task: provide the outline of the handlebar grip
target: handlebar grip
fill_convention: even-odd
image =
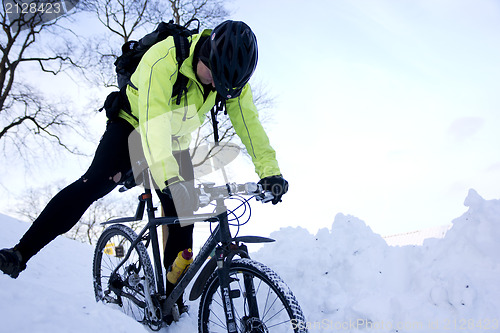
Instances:
[[[208,205],[211,201],[217,198],[227,198],[231,196],[239,194],[255,196],[258,201],[265,203],[273,200],[274,198],[271,192],[263,192],[262,185],[254,182],[248,182],[244,184],[229,183],[225,185],[215,187],[213,183],[205,183],[198,187],[198,200],[200,207],[204,207]]]

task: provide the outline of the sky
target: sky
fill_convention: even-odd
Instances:
[[[381,234],[397,233],[446,224],[465,209],[463,201],[469,189],[473,188],[487,198],[500,198],[500,161],[498,149],[500,120],[498,95],[500,67],[500,3],[493,1],[311,1],[305,6],[303,1],[267,1],[237,2],[235,17],[245,21],[255,30],[259,43],[259,66],[255,75],[277,96],[273,123],[268,126],[271,140],[277,151],[283,173],[290,182],[290,193],[284,198],[283,211],[295,211],[292,223],[303,224],[295,213],[303,212],[309,227],[327,225],[337,212],[355,215]]]
[[[330,225],[337,213],[350,214],[366,222],[375,232],[385,235],[444,225],[467,210],[463,203],[469,189],[473,188],[485,198],[500,198],[500,157],[498,151],[500,121],[498,92],[500,72],[500,4],[495,1],[422,1],[348,0],[322,1],[252,1],[234,0],[230,6],[233,10],[230,18],[247,22],[257,35],[259,46],[259,62],[253,81],[265,87],[274,98],[273,119],[265,124],[284,176],[290,182],[290,190],[278,206],[254,204],[256,219],[267,219],[270,223],[251,225],[263,235],[286,226],[302,226],[313,232]],[[4,164],[10,171],[3,171],[2,189],[41,185],[65,174],[72,181],[84,173],[89,159],[67,156],[70,167],[50,164],[50,170],[40,171],[41,175],[15,175],[16,165]],[[228,168],[236,181],[258,181],[247,159],[241,158]],[[104,117],[101,113],[91,120],[97,129],[95,136],[97,141],[104,127]],[[4,207],[12,201],[4,199]]]

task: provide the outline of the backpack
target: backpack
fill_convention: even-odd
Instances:
[[[144,54],[155,44],[165,39],[170,36],[173,36],[176,49],[176,58],[179,70],[184,60],[189,56],[190,48],[190,43],[188,37],[199,32],[200,22],[196,19],[192,19],[183,26],[175,23],[171,20],[167,23],[161,22],[154,31],[144,36],[138,41],[129,41],[121,46],[122,53],[114,63],[117,76],[118,85],[120,90],[110,93],[107,97],[103,107],[98,111],[106,110],[106,116],[110,119],[117,119],[120,110],[123,110],[133,117],[128,99],[126,95],[126,88],[129,83],[131,85],[130,78],[136,69]],[[188,79],[179,72],[178,76],[173,88],[172,97],[177,96],[177,105],[179,105],[181,100],[182,94],[187,88]],[[195,21],[198,23],[195,29],[189,29],[190,24]]]
[[[192,19],[183,26],[175,23],[171,20],[167,23],[161,22],[154,31],[144,36],[138,41],[129,41],[122,45],[122,53],[114,63],[117,76],[118,85],[120,90],[110,93],[107,97],[103,107],[98,111],[106,110],[106,116],[111,120],[117,118],[121,109],[138,121],[138,119],[132,114],[126,93],[126,88],[129,84],[136,89],[130,81],[131,76],[134,72],[143,56],[153,45],[165,39],[170,36],[173,36],[176,49],[176,59],[178,63],[178,74],[177,79],[173,86],[172,97],[177,96],[176,104],[180,105],[182,93],[186,91],[188,80],[179,70],[184,60],[189,56],[190,48],[189,36],[199,33],[200,23],[198,19]],[[225,109],[225,100],[217,94],[216,102],[214,107],[211,112],[214,140],[217,146],[219,143],[217,114]],[[192,29],[188,28],[192,22],[197,22],[196,28]],[[224,114],[228,114],[225,110]]]

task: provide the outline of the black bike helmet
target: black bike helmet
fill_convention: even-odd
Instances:
[[[246,83],[248,82],[256,67],[258,56],[257,40],[254,34],[248,25],[240,21],[234,21],[228,20],[217,26],[212,32],[210,38],[210,52],[209,63],[216,90],[223,98],[228,99],[238,97]]]

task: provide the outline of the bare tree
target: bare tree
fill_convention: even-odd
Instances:
[[[117,87],[116,77],[113,64],[117,57],[121,49],[121,45],[132,39],[132,35],[143,35],[162,20],[163,12],[161,0],[82,0],[78,5],[83,11],[91,13],[101,24],[102,30],[88,38],[85,47],[87,51],[86,55],[87,61],[85,65],[87,69],[86,74],[87,79],[94,85],[108,87]]]
[[[90,37],[84,47],[86,63],[79,62],[79,67],[85,69],[84,74],[95,86],[116,87],[116,77],[113,64],[121,49],[122,44],[134,38],[138,39],[155,28],[159,22],[172,18],[177,24],[184,24],[193,18],[198,18],[203,27],[212,27],[229,15],[224,6],[225,0],[168,0],[169,6],[165,6],[165,2],[160,0],[81,0],[78,4],[79,9],[92,13],[102,25],[102,31]],[[67,235],[71,238],[91,243],[98,237],[103,229],[98,223],[117,216],[131,215],[133,211],[132,198],[128,202],[121,193],[118,199],[111,194],[93,204],[79,222]],[[195,166],[201,165],[208,159],[214,156],[219,150],[213,148],[213,129],[209,114],[204,124],[193,136],[194,146],[192,150],[192,156],[196,161]],[[17,213],[31,220],[35,219],[52,196],[60,189],[55,186],[46,189],[35,189],[19,198],[23,209]],[[224,146],[235,139],[235,133],[227,116],[219,114],[219,123],[220,147]],[[255,102],[260,110],[268,109],[272,106],[273,98],[261,85],[257,85],[257,89],[253,88]],[[68,48],[68,55],[49,60],[59,60],[58,73],[62,70],[68,61],[76,66],[76,62],[71,61]],[[211,149],[201,151],[200,146],[207,146]],[[60,112],[61,116],[68,116]]]
[[[46,142],[57,145],[71,152],[78,151],[69,145],[63,136],[64,131],[77,132],[81,125],[76,116],[68,111],[69,107],[63,96],[50,96],[35,86],[42,74],[54,76],[73,68],[76,64],[71,57],[74,47],[69,41],[74,37],[73,32],[61,26],[59,22],[68,18],[70,14],[63,14],[58,17],[50,17],[50,21],[39,15],[22,14],[17,16],[10,15],[17,3],[4,1],[5,10],[0,13],[0,21],[2,32],[0,36],[0,141],[4,152],[12,149],[25,158],[31,153],[38,150],[40,142]]]
[[[200,20],[201,26],[205,28],[210,28],[219,23],[229,15],[229,12],[224,5],[229,1],[223,0],[169,0],[171,7],[171,14],[175,23],[180,24],[184,24],[193,19],[197,19]]]
[[[1,29],[0,38],[0,142],[2,153],[7,157],[4,164],[11,163],[16,157],[25,162],[32,172],[33,165],[29,161],[43,154],[44,158],[61,148],[72,153],[80,153],[73,143],[76,133],[81,139],[86,131],[85,123],[82,119],[88,114],[80,111],[78,106],[73,103],[74,98],[65,96],[58,88],[51,85],[55,79],[64,76],[65,81],[71,78],[72,70],[80,68],[75,57],[78,53],[78,36],[69,28],[72,23],[71,17],[76,11],[67,14],[63,9],[61,0],[47,0],[30,2],[14,0],[4,0],[0,18]],[[52,196],[55,187],[54,183],[49,189],[35,189],[19,197],[17,206],[21,209],[16,213],[30,220],[35,219]],[[66,0],[66,8],[70,8],[72,4]],[[50,11],[55,15],[45,16]]]

